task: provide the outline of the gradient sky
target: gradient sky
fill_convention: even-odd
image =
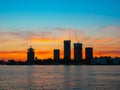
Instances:
[[[72,41],[72,48],[70,49],[73,49],[73,43],[78,42],[84,43],[83,44],[83,54],[84,52],[84,48],[90,46],[94,47],[94,56],[98,56],[99,57],[101,52],[102,57],[103,56],[110,56],[114,57],[116,56],[120,57],[120,0],[0,0],[0,59],[9,59],[26,60],[26,49],[31,45],[32,45],[36,52],[36,56],[39,58],[43,59],[51,57],[52,59],[53,55],[53,48],[57,48],[61,50],[61,59],[63,56],[63,40],[68,39],[69,39],[69,32],[70,34],[70,38]],[[73,50],[72,53],[73,55]]]

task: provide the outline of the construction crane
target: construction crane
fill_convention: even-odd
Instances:
[[[78,44],[79,42],[78,37],[76,31],[74,31],[74,35],[77,42]]]
[[[71,40],[71,29],[69,29],[69,40]]]

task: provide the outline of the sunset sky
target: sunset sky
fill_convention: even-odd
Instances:
[[[71,45],[72,55],[73,53],[73,43],[74,43],[78,42],[83,43],[83,55],[84,53],[85,47],[93,47],[94,51],[94,57],[96,56],[100,57],[100,52],[102,56],[109,56],[116,57],[116,56],[120,57],[120,0],[0,0],[0,59],[9,60],[7,59],[26,60],[26,54],[27,50],[30,46],[31,44],[35,51],[35,56],[39,58],[40,59],[53,58],[53,49],[60,49],[61,51],[61,58],[63,58],[63,41],[66,40],[71,39],[72,43]]]

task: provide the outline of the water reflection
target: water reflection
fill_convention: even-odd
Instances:
[[[31,87],[34,87],[34,80],[35,82],[34,73],[34,66],[30,66],[26,67],[27,69],[26,68],[27,75],[26,79],[27,77],[27,88],[30,90],[34,89]]]
[[[85,66],[65,66],[63,70],[64,72],[63,76],[64,75],[63,81],[64,79],[64,84],[63,85],[65,90],[76,89],[85,89],[86,87],[87,85],[88,87],[88,79],[87,81],[88,77],[88,74],[86,69]]]
[[[0,90],[39,90],[78,90],[104,90],[102,89],[109,90],[120,90],[120,66],[82,66],[84,65],[78,66],[71,65],[69,66],[58,65],[56,66],[51,66],[47,65],[49,66],[0,66]]]
[[[64,83],[63,86],[64,89],[69,90],[70,86],[70,82],[71,84],[70,79],[72,76],[70,74],[70,66],[66,66],[63,68],[63,72],[64,78],[63,76],[64,80],[63,78],[64,82],[62,83]],[[70,76],[71,76],[71,77],[70,78]],[[69,86],[69,87],[68,88],[68,86]]]

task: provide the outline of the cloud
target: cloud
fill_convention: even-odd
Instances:
[[[102,28],[102,32],[108,32],[115,31],[120,32],[120,27],[116,26],[110,26]]]
[[[16,31],[12,30],[7,31],[3,30],[0,31],[0,42],[3,44],[0,44],[0,50],[2,50],[4,51],[0,51],[0,53],[3,57],[7,57],[5,56],[12,58],[16,57],[15,58],[19,56],[19,59],[21,56],[22,60],[24,57],[24,61],[26,59],[25,54],[26,56],[26,51],[16,51],[16,49],[18,50],[22,50],[26,49],[27,45],[33,45],[35,49],[36,55],[38,57],[44,59],[42,58],[46,58],[53,57],[53,51],[51,51],[55,48],[61,49],[61,51],[63,47],[63,40],[68,39],[69,39],[69,32],[70,32],[72,43],[71,48],[73,48],[73,43],[77,42],[78,41],[82,43],[84,47],[89,46],[93,46],[93,47],[95,51],[95,55],[99,55],[97,54],[96,53],[97,49],[102,49],[102,51],[106,51],[104,53],[104,55],[112,54],[115,55],[119,55],[120,53],[119,54],[120,47],[119,49],[120,43],[120,38],[119,40],[120,34],[119,36],[120,28],[120,27],[113,26],[109,26],[107,27],[101,28],[100,32],[99,32],[94,35],[89,35],[89,32],[83,31],[85,30],[78,29],[60,28],[47,28],[44,32],[44,27],[43,29],[27,30]],[[63,57],[63,52],[62,50],[61,52],[61,57]],[[8,52],[3,50],[9,50]],[[37,49],[40,49],[40,51],[37,51]],[[28,42],[27,44],[25,43]],[[113,51],[111,50],[114,49]],[[30,44],[28,44],[29,42]],[[10,56],[11,54],[11,57]]]
[[[49,30],[47,31],[39,31],[39,29],[32,30],[28,31],[29,30],[23,31],[12,31],[14,30],[8,31],[0,31],[0,34],[2,38],[5,38],[1,40],[3,41],[1,42],[6,42],[12,40],[16,42],[17,42],[17,38],[19,42],[19,40],[23,40],[22,41],[24,40],[24,43],[26,40],[26,42],[30,41],[28,42],[44,42],[42,43],[47,42],[51,42],[62,41],[66,39],[69,39],[69,37],[73,40],[75,40],[77,36],[78,39],[80,35],[80,38],[82,38],[83,34],[83,32],[77,29],[70,29],[70,32],[69,29],[65,28],[50,28],[50,32]],[[76,36],[75,34],[76,32]]]
[[[99,45],[99,43],[104,44],[117,44],[118,43],[119,45],[119,39],[114,37],[115,38],[110,37],[112,38],[105,37],[104,39],[104,37],[102,38],[94,39],[94,43],[98,43]]]
[[[5,43],[9,41],[8,39],[0,39],[0,43]]]
[[[12,32],[0,31],[0,35],[3,36],[11,35],[12,36],[17,36],[21,34],[17,32]]]
[[[105,56],[106,55],[114,55],[112,56],[118,55],[116,56],[120,55],[120,50],[104,50],[102,51],[95,51],[94,55],[95,54],[96,55],[100,55],[101,54]]]
[[[37,56],[38,55],[42,55],[51,54],[51,51],[49,50],[45,50],[47,51],[36,51]]]
[[[0,42],[7,42],[8,41],[9,43],[10,40],[14,40],[13,41],[17,39],[20,40],[20,39],[28,41],[29,40],[30,40],[34,41],[36,37],[37,38],[40,39],[40,38],[43,39],[41,38],[46,39],[44,38],[48,39],[47,38],[49,39],[49,35],[51,35],[51,32],[41,31],[42,32],[36,31],[37,32],[31,31],[20,31],[22,32],[14,31],[0,31],[0,37],[1,35]]]
[[[110,51],[102,51],[103,54],[119,54],[120,56],[120,51],[114,50]]]
[[[39,38],[35,37],[37,38],[31,38],[30,41],[33,42],[45,42],[49,43],[50,42],[54,42],[54,40],[53,39],[45,38]]]
[[[20,60],[24,60],[25,62],[26,58],[26,51],[0,51],[0,59],[8,60],[11,59]]]
[[[120,27],[118,26],[109,26],[101,28],[100,32],[99,33],[101,36],[106,37],[119,37],[120,39]]]
[[[20,54],[27,53],[25,51],[0,51],[0,54]]]
[[[110,46],[117,45],[119,46],[120,44],[120,38],[119,40],[120,36],[120,27],[116,26],[109,26],[107,27],[101,28],[100,31],[96,32],[95,36],[94,34],[90,36],[89,37],[89,33],[85,33],[87,34],[83,36],[84,38],[83,39],[84,43],[88,43],[86,44],[89,45],[87,44],[92,45],[96,47],[107,45],[106,46],[112,45]]]

